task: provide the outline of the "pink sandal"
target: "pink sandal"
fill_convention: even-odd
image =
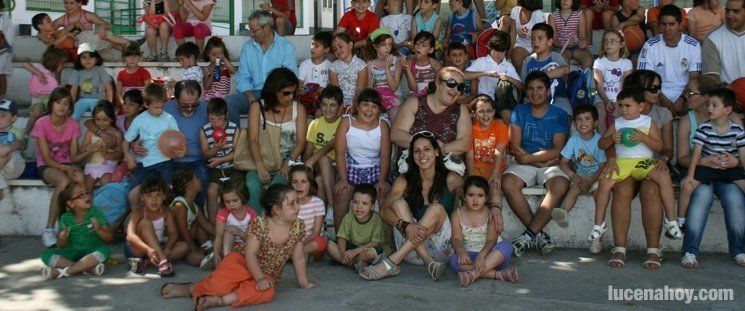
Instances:
[[[166,259],[164,259],[159,262],[158,266],[158,270],[161,277],[171,277],[175,275],[172,264]]]

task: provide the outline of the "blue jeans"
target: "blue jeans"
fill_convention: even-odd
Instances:
[[[228,105],[228,120],[240,126],[240,116],[243,114],[248,114],[249,107],[249,103],[246,97],[243,93],[235,93],[237,94],[232,94],[224,98]],[[261,90],[251,91],[255,99],[259,99],[261,95]]]
[[[260,202],[260,197],[263,193],[264,190],[263,185],[256,170],[252,170],[247,172],[246,177],[246,186],[248,190],[249,194],[249,198],[248,202],[250,207],[252,208],[260,215],[264,213],[264,209]],[[275,173],[270,173],[271,177],[271,184],[288,184],[287,180],[278,172],[273,172]]]
[[[90,111],[92,112],[93,109],[96,105],[99,99],[95,99],[81,98],[75,103],[72,118],[76,120],[76,121],[80,121],[83,117],[84,113]]]
[[[720,199],[720,202],[724,211],[725,222],[729,247],[729,252],[732,257],[738,254],[745,253],[745,204],[745,194],[740,190],[738,186],[732,183],[727,183],[715,182],[710,185],[704,184],[700,184],[691,196],[690,203],[686,215],[685,232],[682,250],[682,254],[689,253],[698,254],[700,245],[713,201],[715,192]]]
[[[181,168],[188,168],[192,170],[200,181],[202,186],[202,191],[199,192],[195,198],[194,202],[199,206],[205,206],[206,198],[205,192],[208,188],[209,184],[209,173],[208,169],[206,165],[206,160],[196,160],[198,161],[184,162],[173,162],[173,169],[174,171]]]

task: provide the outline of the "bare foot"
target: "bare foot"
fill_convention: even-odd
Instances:
[[[192,283],[165,283],[161,288],[161,296],[163,299],[167,299],[183,297],[190,297],[192,288]]]
[[[203,296],[198,299],[197,302],[196,306],[196,310],[203,310],[215,307],[218,307],[225,306],[225,304],[222,298],[223,297],[211,296]]]

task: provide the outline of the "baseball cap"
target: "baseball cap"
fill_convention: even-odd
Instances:
[[[0,112],[9,112],[13,115],[17,115],[18,110],[16,105],[11,101],[7,99],[1,99],[0,102]]]
[[[78,47],[77,51],[77,55],[79,55],[85,52],[90,52],[92,53],[96,51],[96,47],[94,44],[85,42],[87,43],[81,43]]]

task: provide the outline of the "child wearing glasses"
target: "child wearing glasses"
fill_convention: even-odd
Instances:
[[[391,154],[390,125],[379,117],[384,111],[381,97],[375,89],[366,88],[360,93],[357,105],[357,114],[353,116],[347,116],[338,126],[335,137],[336,141],[336,158],[339,180],[335,187],[336,195],[334,209],[334,224],[337,229],[347,213],[354,187],[361,184],[373,184],[377,191],[379,200],[385,197],[390,190],[388,182]]]
[[[488,95],[479,95],[474,101],[474,111],[473,138],[469,149],[466,154],[466,164],[469,176],[474,175],[481,176],[488,180],[490,184],[496,185],[498,189],[505,166],[504,159],[505,151],[509,141],[507,126],[500,120],[495,118],[495,103]],[[496,193],[499,202],[501,202],[501,190]]]
[[[602,43],[600,47],[600,55],[602,56],[594,61],[593,69],[593,73],[596,84],[597,94],[595,105],[598,111],[598,129],[602,135],[605,130],[615,119],[615,111],[616,97],[622,88],[624,79],[633,71],[632,62],[628,59],[629,53],[628,49],[625,45],[623,35],[619,32],[615,30],[609,30],[604,33]]]
[[[41,270],[43,280],[58,279],[71,276],[85,272],[98,276],[103,275],[105,268],[104,263],[108,258],[110,254],[108,247],[104,244],[112,241],[113,235],[107,220],[103,213],[96,207],[92,205],[91,193],[87,191],[84,185],[77,183],[70,183],[59,195],[60,208],[68,211],[61,215],[59,223],[59,231],[57,241],[57,248],[45,250],[40,256],[45,266]]]

